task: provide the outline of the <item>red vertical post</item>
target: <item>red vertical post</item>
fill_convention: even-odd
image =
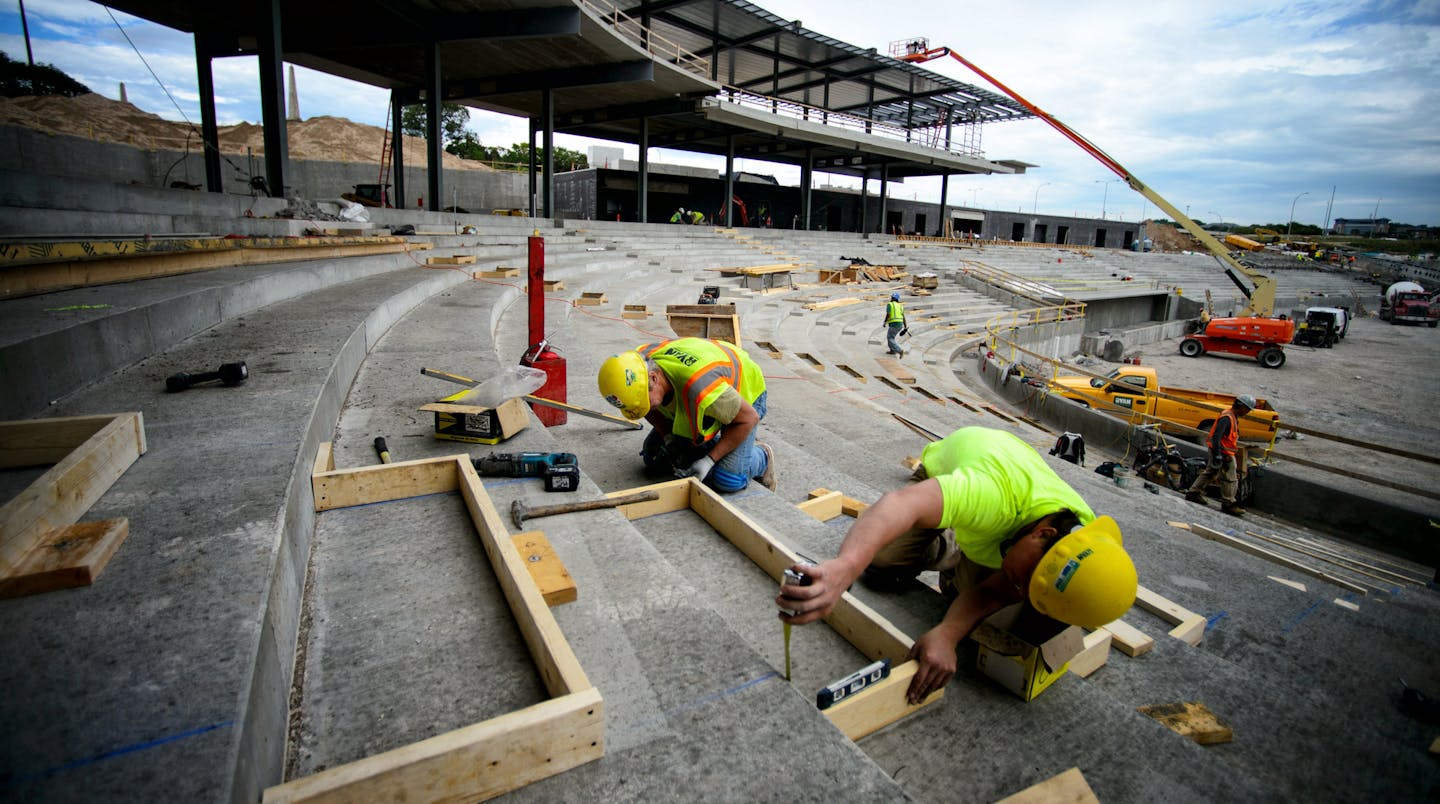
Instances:
[[[527,289],[529,300],[528,316],[529,320],[529,334],[528,343],[533,345],[545,340],[544,302],[544,241],[538,232],[528,238],[528,280]]]

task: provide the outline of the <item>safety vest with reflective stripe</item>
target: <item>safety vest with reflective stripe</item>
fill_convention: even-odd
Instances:
[[[1215,432],[1222,420],[1228,420],[1230,425],[1228,433],[1222,438],[1219,444],[1220,449],[1223,454],[1229,456],[1235,455],[1238,442],[1238,419],[1233,408],[1224,410],[1212,425],[1209,442],[1213,445]]]
[[[887,303],[886,325],[903,323],[904,317],[903,305],[899,302],[891,301]]]
[[[671,399],[656,409],[672,421],[672,434],[700,443],[707,440],[722,428],[723,424],[705,415],[708,408],[723,392],[726,386],[735,388],[746,402],[752,404],[766,389],[763,373],[743,349],[727,342],[700,338],[681,338],[669,341],[643,345],[636,350],[644,357],[653,361],[666,376],[672,387]]]

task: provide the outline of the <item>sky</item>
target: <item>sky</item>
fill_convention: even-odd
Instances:
[[[756,5],[818,33],[885,54],[891,41],[927,37],[931,46],[952,48],[1091,141],[1176,207],[1207,223],[1286,223],[1323,225],[1334,218],[1384,217],[1402,223],[1440,225],[1440,0],[1279,3],[1262,0],[1026,0],[1019,2],[908,0],[901,15],[875,14],[873,0],[759,0]],[[168,119],[200,121],[192,37],[82,0],[25,0],[34,60],[54,65],[106,97],[117,98],[123,81],[131,104]],[[986,158],[1038,164],[1024,175],[951,177],[947,203],[988,209],[1131,220],[1157,215],[1154,206],[1041,120],[986,125],[982,145]],[[301,116],[334,115],[383,126],[389,93],[296,66]],[[253,57],[214,61],[218,115],[222,124],[259,120],[258,75]],[[483,144],[503,146],[527,140],[527,121],[472,109],[470,127]],[[0,0],[0,49],[17,61],[27,58],[17,0]],[[891,185],[892,197],[938,202],[941,182],[926,177]],[[723,168],[723,159],[652,148],[651,161]],[[942,58],[925,65],[934,72],[994,90],[957,61]],[[798,168],[742,159],[739,168],[798,183]],[[579,151],[610,143],[557,134],[556,145]],[[818,174],[817,184],[859,186],[847,177]]]

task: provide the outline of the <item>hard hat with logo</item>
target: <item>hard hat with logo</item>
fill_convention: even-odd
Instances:
[[[1103,516],[1061,538],[1046,552],[1034,570],[1029,586],[1029,600],[1037,611],[1059,621],[1088,628],[1098,628],[1121,617],[1133,604],[1138,586],[1138,576],[1133,562],[1122,546],[1119,528],[1112,517]]]
[[[644,417],[650,409],[649,394],[649,378],[644,359],[637,352],[627,351],[607,358],[600,367],[597,379],[600,392],[607,401],[620,410],[627,419],[636,420]]]
[[[1235,397],[1235,403],[1246,408],[1248,410],[1252,410],[1256,409],[1256,399],[1252,396],[1247,394],[1243,394]]]

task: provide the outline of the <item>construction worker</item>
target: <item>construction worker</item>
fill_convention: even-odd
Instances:
[[[688,223],[687,212],[683,207],[679,207],[675,213],[673,213],[669,220],[670,224]]]
[[[904,352],[898,342],[898,336],[908,333],[908,327],[905,316],[904,307],[900,300],[900,294],[893,291],[886,307],[885,323],[887,327],[887,336],[888,354],[903,356]]]
[[[837,557],[814,566],[800,564],[790,568],[811,578],[808,586],[783,585],[776,602],[783,610],[780,618],[794,624],[806,624],[827,617],[846,589],[863,573],[868,584],[881,588],[913,578],[921,570],[939,570],[942,594],[951,602],[941,622],[916,640],[909,653],[920,665],[908,688],[906,697],[913,705],[945,685],[957,669],[957,646],[982,620],[1007,605],[1025,602],[1042,616],[1093,629],[1121,617],[1134,602],[1138,576],[1113,518],[1097,517],[1080,496],[1056,474],[1035,449],[1008,432],[982,427],[965,427],[926,447],[916,475],[920,482],[886,494],[859,516],[843,541]]]
[[[1256,400],[1250,395],[1243,394],[1236,397],[1232,405],[1220,414],[1212,425],[1207,441],[1210,452],[1210,458],[1206,468],[1185,493],[1186,500],[1206,506],[1203,491],[1206,486],[1219,478],[1223,512],[1241,517],[1246,511],[1238,505],[1236,498],[1238,483],[1236,455],[1238,440],[1239,420],[1256,407]]]
[[[697,210],[693,210],[688,213],[688,222],[692,225],[703,225],[705,222],[705,217],[703,212]]]
[[[769,445],[756,443],[756,427],[767,411],[767,389],[761,370],[743,349],[724,341],[689,337],[641,346],[606,359],[599,370],[598,381],[601,394],[630,420],[646,419],[653,427],[640,451],[647,469],[680,477],[694,476],[722,493],[741,491],[754,478],[773,491],[775,487],[774,455]]]

